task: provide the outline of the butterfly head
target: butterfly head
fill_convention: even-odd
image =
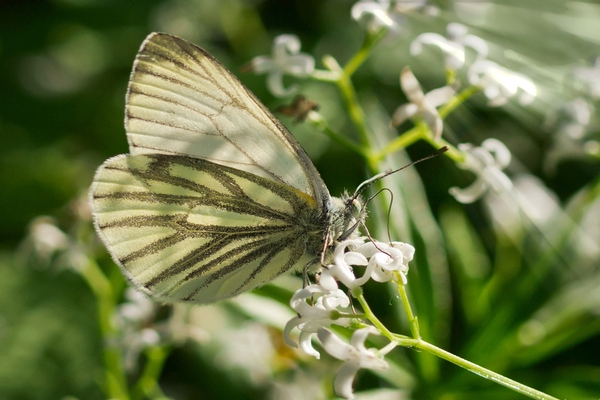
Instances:
[[[334,246],[335,245],[345,240],[358,236],[358,227],[363,224],[366,217],[366,209],[364,205],[364,201],[359,196],[351,196],[346,193],[340,198],[333,198],[333,207],[332,214],[333,218],[331,232]]]

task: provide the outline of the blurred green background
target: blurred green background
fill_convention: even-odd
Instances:
[[[342,64],[358,50],[366,31],[349,16],[353,1],[333,0],[170,0],[166,1],[92,0],[10,1],[0,4],[0,184],[0,399],[102,399],[102,339],[98,330],[96,300],[83,279],[66,266],[72,262],[39,251],[32,242],[30,222],[40,216],[51,216],[71,241],[87,243],[113,282],[119,282],[119,273],[94,238],[84,201],[95,170],[109,156],[128,152],[122,119],[127,81],[136,52],[148,32],[159,31],[180,35],[206,49],[237,75],[272,110],[290,99],[276,99],[265,89],[265,77],[241,73],[241,67],[257,55],[270,54],[273,37],[290,32],[302,39],[302,51],[314,55],[319,69],[321,56],[331,53]],[[598,184],[599,159],[584,153],[582,141],[570,143],[571,153],[556,138],[556,130],[546,122],[550,113],[585,93],[569,75],[574,68],[592,65],[600,52],[600,6],[594,2],[525,0],[497,2],[447,1],[431,2],[441,10],[434,18],[420,14],[407,16],[401,34],[388,36],[354,78],[358,93],[365,106],[392,113],[405,100],[397,82],[400,70],[409,64],[426,91],[444,85],[443,59],[438,50],[428,50],[418,57],[409,56],[409,44],[420,32],[444,33],[447,22],[461,22],[490,44],[490,58],[532,78],[538,87],[538,99],[528,108],[513,102],[503,108],[489,108],[481,95],[448,117],[444,137],[452,143],[478,143],[491,136],[503,140],[515,157],[508,175],[536,176],[557,202],[558,222],[547,224],[527,221],[514,237],[498,228],[482,203],[462,206],[446,193],[450,186],[466,186],[474,179],[445,159],[418,165],[430,206],[424,204],[444,238],[444,316],[447,325],[430,340],[449,350],[561,398],[577,399],[600,397],[600,292]],[[228,319],[227,327],[253,326],[257,336],[247,344],[252,347],[266,337],[270,344],[268,366],[259,378],[248,375],[253,366],[224,362],[221,353],[237,339],[215,345],[211,326],[224,326],[209,319],[200,324],[209,337],[198,342],[184,341],[174,346],[159,380],[164,392],[175,399],[256,398],[330,398],[330,379],[339,363],[316,363],[284,348],[277,328],[258,328],[251,322],[259,319],[238,303],[202,308],[198,318]],[[357,388],[400,387],[403,398],[509,399],[522,397],[445,363],[429,378],[421,364],[431,362],[407,351],[398,360],[408,370],[394,375],[407,381],[391,383],[367,372]],[[282,119],[314,159],[333,196],[354,188],[368,176],[360,157],[326,139],[313,128]],[[317,100],[334,130],[351,136],[355,135],[334,86],[285,78],[285,83],[297,82],[308,97]],[[598,139],[598,117],[593,115],[585,133],[588,143]],[[579,230],[585,230],[590,250],[584,253],[576,245]],[[433,151],[422,143],[408,150],[413,159]],[[378,299],[381,312],[388,314],[389,294]],[[415,235],[421,249],[431,244],[422,233]],[[532,266],[545,259],[547,268],[538,273]],[[523,335],[535,338],[533,347],[523,341]],[[590,105],[597,108],[599,100],[587,96]],[[476,308],[482,298],[488,299],[487,307]],[[260,363],[249,354],[250,365]]]

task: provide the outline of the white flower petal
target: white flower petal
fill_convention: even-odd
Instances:
[[[489,167],[482,170],[482,176],[492,190],[496,193],[501,193],[512,189],[512,182],[503,172],[496,168]]]
[[[345,342],[336,335],[327,329],[323,328],[318,330],[317,335],[319,340],[328,354],[338,359],[345,361],[351,360],[353,358],[357,358],[358,352],[351,345]]]
[[[508,98],[514,96],[520,88],[522,92],[519,102],[523,105],[532,102],[537,94],[537,90],[535,85],[530,78],[518,73],[508,70],[489,60],[478,60],[468,69],[469,83],[482,87],[486,96],[490,100],[488,104],[494,106],[505,104]]]
[[[472,35],[467,35],[467,29],[464,25],[456,23],[449,23],[446,29],[446,38],[436,33],[425,33],[420,35],[411,43],[410,50],[413,56],[421,52],[422,44],[436,45],[445,55],[445,60],[446,68],[453,70],[457,70],[463,66],[465,61],[465,46],[471,47],[478,53],[477,58],[480,59],[485,58],[488,52],[487,44],[479,37]]]
[[[370,335],[378,335],[380,334],[378,329],[372,326],[367,326],[369,327],[362,328],[355,331],[352,335],[350,341],[351,346],[357,349],[362,351],[362,350],[366,351],[364,344],[369,334]]]
[[[462,43],[467,46],[473,49],[477,54],[477,59],[483,59],[487,56],[489,51],[487,43],[479,37],[474,35],[467,35],[462,39]]]
[[[278,71],[273,71],[268,75],[267,80],[267,86],[273,95],[279,97],[283,97],[288,96],[294,93],[297,89],[297,85],[293,85],[286,89],[283,83],[283,73]]]
[[[284,340],[287,345],[294,348],[298,347],[298,346],[290,337],[290,333],[293,329],[294,328],[298,326],[301,321],[300,322],[300,317],[296,316],[286,323],[283,333]]]
[[[344,398],[349,399],[355,399],[352,386],[356,373],[360,367],[356,364],[352,363],[344,363],[340,368],[336,375],[334,379],[334,390],[337,395]]]
[[[480,198],[488,189],[488,185],[483,178],[479,178],[473,183],[469,186],[463,189],[456,187],[451,187],[448,192],[459,202],[465,204],[469,204],[474,202]]]
[[[286,68],[286,72],[292,75],[300,77],[304,77],[314,73],[315,61],[313,57],[305,54],[295,54],[297,55],[292,55],[287,58]]]
[[[337,282],[328,269],[324,269],[321,273],[319,279],[319,285],[325,289],[331,291],[338,290],[339,288]]]
[[[370,25],[371,30],[376,30],[382,27],[387,27],[391,29],[395,29],[399,28],[397,15],[392,15],[390,8],[390,1],[380,0],[379,2],[373,1],[361,1],[357,3],[352,7],[351,12],[352,18],[358,21],[362,20],[367,13],[372,19]]]
[[[140,335],[141,344],[145,346],[151,346],[158,345],[160,341],[160,336],[158,332],[154,329],[149,328],[145,328],[141,330]]]
[[[275,68],[275,62],[270,57],[262,56],[258,56],[253,58],[251,62],[252,70],[256,73],[260,74],[268,72]]]
[[[276,60],[282,60],[288,57],[288,51],[292,54],[296,54],[300,51],[301,43],[299,39],[296,35],[287,34],[283,34],[276,37],[274,41],[273,50],[273,54]]]
[[[465,25],[458,23],[449,23],[446,28],[446,35],[449,40],[455,41],[459,41],[465,37],[467,33],[468,29]]]
[[[395,111],[392,117],[392,126],[399,126],[408,119],[415,115],[419,110],[418,106],[412,103],[408,103],[401,106]]]
[[[356,278],[353,272],[348,265],[339,263],[337,264],[329,265],[327,267],[331,275],[337,280],[342,283],[347,287],[352,288],[356,286],[355,284]]]
[[[402,72],[400,76],[400,83],[403,91],[410,102],[418,105],[422,103],[424,99],[424,94],[422,89],[418,81],[412,72],[409,67],[405,67]]]
[[[364,266],[368,264],[368,260],[367,259],[364,255],[357,252],[347,252],[344,256],[344,261],[349,265],[360,266]]]
[[[445,86],[440,88],[434,89],[429,92],[425,96],[425,100],[434,107],[438,107],[446,103],[456,94],[456,90],[450,86]]]
[[[415,55],[419,54],[422,50],[422,44],[435,45],[442,49],[447,45],[448,39],[439,34],[435,33],[423,33],[416,38],[410,45],[410,51],[411,55]]]
[[[502,169],[506,167],[510,164],[511,158],[511,154],[509,149],[500,141],[494,138],[488,138],[482,143],[482,147],[492,153],[494,153],[494,160],[495,165]]]
[[[407,262],[409,262],[413,260],[415,252],[415,248],[411,245],[406,243],[400,242],[393,242],[392,245],[395,248],[399,249],[403,254],[406,261]]]
[[[433,107],[427,107],[421,113],[426,123],[430,129],[434,137],[434,140],[438,140],[441,138],[443,129],[443,122],[437,110]]]
[[[320,359],[320,353],[313,348],[312,343],[312,336],[315,334],[311,332],[302,331],[300,334],[299,339],[299,345],[300,347],[306,354],[314,356],[318,359]]]

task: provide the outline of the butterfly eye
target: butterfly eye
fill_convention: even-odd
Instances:
[[[353,198],[350,206],[352,207],[352,213],[356,215],[357,214],[359,214],[362,210],[362,205],[360,201],[358,199],[354,198]]]

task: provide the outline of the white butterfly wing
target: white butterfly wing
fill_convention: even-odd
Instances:
[[[330,234],[332,200],[314,165],[295,139],[240,81],[204,50],[182,39],[164,34],[152,34],[144,41],[134,64],[126,102],[126,126],[131,153],[109,159],[98,169],[90,191],[90,197],[96,230],[115,261],[134,286],[161,301],[187,301],[207,303],[230,297],[268,282],[289,270],[300,269],[317,260]]]
[[[131,154],[161,153],[186,155],[207,160],[242,170],[292,187],[310,196],[324,207],[329,206],[330,198],[327,189],[310,159],[295,139],[286,129],[239,80],[218,61],[204,50],[180,38],[165,34],[153,33],[146,38],[137,56],[131,76],[126,105],[126,126]]]
[[[145,155],[121,155],[107,160],[97,172],[91,193],[96,228],[111,254],[129,280],[138,288],[160,301],[184,301],[207,303],[230,297],[264,284],[288,271],[301,269],[318,258],[327,224],[316,203],[308,196],[290,187],[240,170],[185,156],[149,154]]]

